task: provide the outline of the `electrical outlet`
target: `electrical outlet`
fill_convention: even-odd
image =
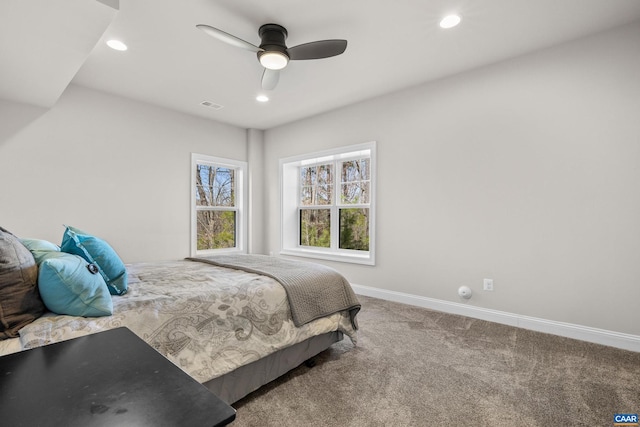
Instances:
[[[483,290],[488,291],[493,291],[493,280],[491,279],[486,279],[485,277],[483,284]]]

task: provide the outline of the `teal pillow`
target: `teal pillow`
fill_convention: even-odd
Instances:
[[[110,293],[113,295],[122,295],[127,292],[128,287],[127,272],[124,264],[115,251],[106,241],[71,226],[67,226],[63,238],[61,249],[64,252],[81,256],[88,262],[97,265],[100,273],[106,283]]]
[[[95,266],[88,263],[79,256],[61,252],[52,251],[44,257],[39,266],[38,285],[41,297],[45,305],[50,311],[60,314],[89,317],[107,316],[113,314],[113,303],[107,285]]]
[[[20,238],[20,242],[29,249],[38,265],[42,262],[43,258],[50,252],[60,252],[60,247],[48,241],[39,239]]]

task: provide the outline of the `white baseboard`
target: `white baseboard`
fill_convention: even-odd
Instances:
[[[435,310],[522,328],[614,347],[635,352],[640,352],[640,336],[616,332],[567,323],[520,315],[512,313],[472,306],[465,304],[435,299],[404,293],[360,285],[352,284],[354,291],[358,294]]]

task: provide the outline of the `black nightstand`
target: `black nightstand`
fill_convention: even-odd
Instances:
[[[224,426],[235,420],[235,410],[164,357],[125,327],[103,332],[0,357],[0,423],[7,426],[59,426],[64,427],[85,426]]]

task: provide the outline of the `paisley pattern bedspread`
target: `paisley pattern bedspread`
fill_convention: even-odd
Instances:
[[[285,291],[277,281],[266,276],[185,260],[148,263],[127,264],[129,276],[129,291],[125,295],[113,297],[114,314],[108,317],[88,318],[47,314],[20,330],[21,348],[26,349],[122,326],[127,327],[199,382],[205,382],[315,335],[338,330],[348,335],[355,344],[357,335],[352,326],[348,311],[337,313],[298,327],[294,326]]]

